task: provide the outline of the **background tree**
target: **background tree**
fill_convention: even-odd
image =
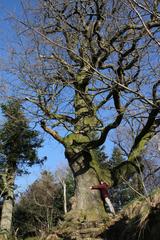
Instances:
[[[113,188],[109,191],[112,199],[113,204],[114,202],[115,209],[119,210],[122,209],[123,206],[135,198],[139,196],[137,193],[139,190],[137,184],[137,176],[135,175],[136,176],[131,176],[126,182],[125,179],[121,179],[124,180],[117,186]],[[113,149],[112,155],[110,159],[109,158],[109,163],[112,167],[113,168],[126,161],[125,157],[122,154],[121,150],[116,145]],[[141,194],[141,193],[142,192],[138,193]]]
[[[160,157],[160,153],[158,145],[159,143],[159,134],[157,134],[147,146],[144,152],[142,158],[143,156],[144,165],[145,167],[143,173],[143,180],[148,193],[149,193],[159,186],[160,182],[160,163],[159,161]]]
[[[36,180],[33,184],[29,186],[28,190],[22,194],[19,201],[16,205],[14,213],[14,229],[19,228],[18,235],[22,237],[26,237],[32,235],[34,236],[43,234],[45,232],[49,232],[52,228],[52,227],[56,225],[57,221],[62,218],[63,214],[63,196],[60,190],[60,186],[56,183],[52,173],[44,170],[41,174],[40,178]]]
[[[15,179],[16,175],[20,175],[26,171],[25,167],[40,163],[44,160],[40,160],[37,155],[37,148],[41,147],[42,143],[42,139],[38,138],[38,131],[33,130],[29,127],[29,123],[24,114],[22,110],[20,102],[17,100],[11,100],[6,104],[2,106],[2,112],[5,118],[5,122],[4,123],[0,130],[0,152],[4,157],[3,166],[1,163],[1,170],[2,168],[1,176],[3,189],[2,190],[3,204],[2,208],[1,221],[1,230],[6,230],[9,234],[11,230],[12,217],[14,197]]]
[[[26,237],[32,235],[32,236],[39,235],[45,233],[50,232],[54,226],[58,223],[58,221],[63,219],[64,215],[64,208],[63,189],[60,182],[57,179],[57,174],[53,175],[52,173],[44,170],[41,174],[40,178],[35,181],[32,185],[30,185],[27,191],[23,193],[19,200],[16,204],[14,212],[14,219],[13,223],[15,231],[18,228],[18,237]],[[65,171],[66,177],[62,179],[66,184],[66,193],[67,197],[68,209],[70,209],[69,199],[72,197],[73,193],[74,184],[73,183],[73,178],[69,172]],[[64,173],[64,168],[63,171]]]
[[[159,160],[160,156],[159,145],[159,133],[157,133],[149,142],[146,146],[141,157],[141,161],[143,165],[143,172],[141,172],[140,181],[142,182],[145,193],[146,194],[150,193],[151,191],[159,185],[159,181],[160,165]],[[117,134],[112,135],[111,140],[113,143],[117,145],[123,155],[125,159],[127,159],[129,155],[129,150],[132,145],[133,144],[136,132],[136,128],[131,124],[126,128],[121,127],[117,128],[116,133]],[[136,182],[136,178],[134,181]]]
[[[24,50],[15,49],[13,58],[15,59],[13,69],[21,80],[20,85],[23,90],[23,97],[36,107],[34,112],[41,123],[41,127],[56,140],[65,147],[65,155],[68,160],[75,179],[75,197],[76,201],[74,211],[70,212],[74,218],[84,215],[85,219],[92,220],[102,218],[105,213],[98,191],[93,192],[89,191],[89,185],[98,183],[99,175],[110,184],[115,186],[121,182],[123,178],[128,179],[136,172],[138,172],[141,165],[141,155],[146,145],[155,134],[160,122],[159,117],[160,102],[159,95],[160,82],[158,69],[160,48],[147,33],[146,26],[152,33],[154,37],[159,30],[160,24],[159,19],[153,18],[152,13],[147,12],[143,23],[128,1],[109,1],[103,0],[97,1],[93,0],[87,1],[62,1],[48,0],[44,1],[38,1],[28,7],[23,4],[26,19],[13,18],[22,26],[19,37],[23,33],[20,43]],[[134,120],[135,132],[134,140],[130,148],[127,160],[112,169],[108,168],[102,169],[97,158],[96,149],[104,143],[110,132],[120,125],[128,125]],[[159,12],[159,3],[157,3],[155,12]],[[95,132],[99,136],[94,140]],[[154,5],[154,0],[150,5]]]
[[[74,190],[75,186],[73,176],[71,172],[68,168],[64,167],[62,169],[62,167],[57,169],[55,175],[58,181],[62,187],[63,191],[63,203],[64,213],[65,215],[68,211],[68,208],[70,211],[71,205],[70,200],[74,193]]]

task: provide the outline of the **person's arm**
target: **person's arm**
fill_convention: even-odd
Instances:
[[[105,185],[106,189],[109,189],[111,187],[106,183]]]
[[[96,189],[103,189],[105,187],[101,184],[97,185],[95,185],[91,187],[89,188],[93,190]]]

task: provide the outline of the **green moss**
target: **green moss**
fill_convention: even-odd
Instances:
[[[83,81],[89,76],[88,71],[88,67],[84,68],[83,69],[83,70],[78,73],[80,74],[77,74],[76,79],[78,83],[79,84],[83,84]]]
[[[88,137],[81,134],[76,133],[78,134],[73,133],[71,134],[70,134],[67,136],[66,136],[64,140],[66,145],[70,146],[74,144],[74,142],[79,143],[85,143],[89,141]]]
[[[97,159],[97,155],[95,150],[90,150],[90,153],[92,157],[92,160],[90,164],[91,166],[96,172],[100,180],[101,179],[102,179],[109,184],[112,185],[111,172],[110,170],[105,168],[105,169],[101,167],[99,161]]]
[[[102,208],[98,208],[99,214],[97,214],[97,209],[95,212],[94,209],[82,210],[72,210],[65,215],[65,220],[64,224],[66,224],[65,227],[68,226],[75,226],[75,224],[78,225],[80,223],[87,222],[85,221],[90,222],[97,221],[106,219],[107,214],[106,213],[104,210],[103,205]]]
[[[152,137],[154,135],[152,131],[146,134],[145,135],[137,146],[133,151],[129,157],[128,161],[129,159],[129,161],[133,161],[139,157],[144,150],[144,149],[146,145]]]
[[[97,118],[94,116],[87,116],[89,117],[85,117],[84,120],[84,124],[87,125],[92,126],[90,127],[94,126],[97,126],[98,122]]]

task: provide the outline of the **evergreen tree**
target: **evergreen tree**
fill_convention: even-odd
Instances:
[[[67,203],[67,209],[70,210],[71,210],[71,201],[70,201],[74,194],[75,188],[75,184],[72,172],[71,173],[70,169],[68,169],[68,172],[66,176],[66,187]]]
[[[14,229],[19,229],[18,234],[19,237],[23,237],[32,235],[36,236],[41,232],[45,233],[51,231],[52,227],[56,225],[58,221],[63,218],[64,211],[63,210],[63,192],[60,183],[57,183],[56,179],[51,172],[47,171],[43,171],[38,179],[32,184],[28,188],[23,194],[20,199],[15,208],[14,215],[13,223],[14,225]]]
[[[124,205],[135,197],[135,193],[134,190],[129,186],[131,186],[134,188],[136,188],[135,184],[133,182],[134,179],[135,181],[137,177],[132,177],[127,181],[124,179],[122,179],[122,183],[118,186],[110,190],[111,197],[113,201],[114,205],[117,210],[121,209],[123,205]],[[110,164],[113,168],[119,165],[125,161],[125,159],[122,154],[121,150],[116,146],[113,149],[112,155],[109,162],[110,162]],[[134,184],[134,186],[132,185]]]
[[[121,150],[117,147],[115,146],[113,149],[112,155],[110,161],[111,165],[114,167],[120,164],[124,161],[125,161],[124,156],[123,158]]]
[[[26,172],[25,166],[32,166],[33,164],[37,164],[42,163],[44,159],[39,160],[37,153],[37,148],[42,147],[42,140],[38,136],[38,132],[29,128],[29,123],[22,110],[20,102],[17,100],[13,100],[2,106],[2,112],[5,118],[5,121],[3,125],[0,130],[0,152],[4,158],[3,165],[1,165],[1,178],[3,187],[2,191],[3,203],[1,219],[1,230],[6,230],[9,234],[11,230],[12,217],[14,197],[15,179],[16,175],[24,173]]]
[[[102,146],[97,148],[96,150],[96,154],[100,165],[103,169],[107,169],[109,166],[109,159],[105,152],[105,147],[103,144]]]

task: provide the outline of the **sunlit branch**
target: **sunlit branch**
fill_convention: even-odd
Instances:
[[[43,121],[41,121],[41,126],[44,130],[46,132],[50,134],[48,135],[50,135],[56,140],[62,144],[65,145],[65,143],[63,139],[57,132],[46,126],[46,123]]]
[[[38,30],[31,26],[20,20],[15,17],[13,17],[14,19],[29,29],[33,31],[39,35],[49,43],[56,46],[68,51],[70,51],[75,54],[77,55],[76,52],[73,51],[73,49],[71,49],[60,44],[50,39]],[[152,106],[155,106],[155,104],[140,93],[131,89],[128,87],[120,83],[115,80],[111,79],[113,80],[111,81],[115,83],[123,89],[128,91],[129,92],[133,93],[142,99],[147,103]],[[90,69],[91,69],[97,74],[103,78],[109,80],[105,75],[101,73],[95,68],[86,60],[80,56],[77,56],[86,63]],[[137,27],[133,26],[131,27],[127,26],[125,29],[118,32],[116,38],[115,36],[113,40],[112,38],[112,42],[114,42],[121,34],[129,29],[140,29],[143,27]],[[158,26],[160,25],[159,23],[155,23],[153,24],[149,24],[153,27],[158,25]]]

